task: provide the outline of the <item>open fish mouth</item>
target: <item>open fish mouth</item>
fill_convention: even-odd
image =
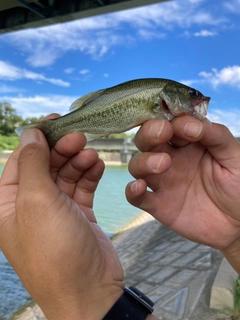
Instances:
[[[206,117],[208,111],[208,107],[210,99],[210,97],[205,97],[199,101],[196,101],[194,108],[193,115],[196,118],[202,120]]]

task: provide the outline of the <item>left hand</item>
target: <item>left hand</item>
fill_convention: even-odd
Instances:
[[[8,260],[19,276],[29,293],[40,306],[48,319],[85,319],[102,319],[115,302],[123,294],[123,271],[114,248],[111,242],[98,225],[92,209],[94,194],[104,169],[104,162],[99,159],[96,151],[92,149],[83,150],[87,140],[83,135],[76,133],[66,136],[59,140],[55,147],[50,151],[44,136],[38,129],[29,129],[21,135],[21,146],[14,151],[5,167],[0,183],[0,246]]]

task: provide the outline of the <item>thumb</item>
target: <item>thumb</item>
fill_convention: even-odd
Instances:
[[[19,176],[19,192],[23,192],[27,194],[27,190],[31,192],[37,188],[41,187],[41,189],[48,180],[49,182],[50,172],[50,166],[49,162],[50,158],[50,151],[46,140],[43,133],[39,130],[35,129],[28,129],[23,132],[21,136],[20,142],[20,146],[21,150],[20,152],[18,164]]]

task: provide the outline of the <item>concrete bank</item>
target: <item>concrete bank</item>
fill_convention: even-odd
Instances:
[[[155,315],[164,320],[178,320],[182,319],[189,320],[222,320],[231,319],[232,311],[225,297],[225,291],[220,289],[214,295],[222,298],[217,310],[210,308],[211,295],[214,285],[220,287],[216,279],[222,279],[233,270],[228,264],[224,263],[225,272],[221,272],[223,257],[218,251],[208,247],[194,243],[183,238],[154,220],[152,217],[144,213],[135,219],[115,237],[112,240],[122,263],[125,273],[125,282],[127,286],[132,285],[136,286],[151,298],[155,303]],[[14,319],[23,320],[45,320],[44,316],[36,305],[32,305],[14,317]],[[231,290],[232,281],[229,285],[229,278],[225,278],[226,280],[222,285],[225,290],[227,285],[228,294]]]

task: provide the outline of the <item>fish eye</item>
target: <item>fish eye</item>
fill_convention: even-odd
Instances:
[[[198,91],[194,89],[188,91],[191,97],[195,97],[199,95],[199,91]]]

